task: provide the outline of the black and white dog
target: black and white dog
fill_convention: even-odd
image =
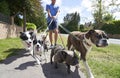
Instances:
[[[37,62],[37,64],[41,64],[42,60],[46,60],[44,61],[47,62],[45,51],[46,47],[46,44],[43,43],[45,42],[41,40],[37,40],[37,39],[33,41],[33,56]]]
[[[34,32],[30,31],[25,31],[27,32],[20,32],[20,38],[22,39],[25,49],[30,51],[30,54],[33,55],[33,40],[37,39],[36,38],[36,34],[35,36]]]

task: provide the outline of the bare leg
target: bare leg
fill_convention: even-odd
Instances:
[[[92,73],[88,64],[86,61],[83,61],[84,64],[86,68],[88,76],[90,77],[88,78],[94,78],[94,77]]]
[[[52,36],[52,31],[49,31],[49,35],[50,43],[52,44],[53,41]]]
[[[54,32],[55,33],[54,36],[55,44],[56,44],[58,37],[58,29],[55,29]]]

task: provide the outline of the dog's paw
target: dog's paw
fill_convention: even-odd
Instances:
[[[47,63],[47,59],[45,59],[45,63]]]
[[[38,61],[37,64],[40,65],[42,63]]]
[[[93,74],[92,76],[91,74],[90,78],[94,78]]]

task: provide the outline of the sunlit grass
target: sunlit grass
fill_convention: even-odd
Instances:
[[[1,39],[0,42],[0,61],[1,61],[7,58],[8,57],[12,56],[17,54],[17,49],[19,49],[23,47],[23,46],[20,39],[18,38],[10,38],[8,39]],[[14,51],[13,52],[13,50],[14,50]],[[15,50],[16,50],[16,51],[15,52]]]

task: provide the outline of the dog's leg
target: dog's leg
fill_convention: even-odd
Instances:
[[[50,61],[52,65],[53,63],[52,59],[54,54],[54,50],[52,48],[50,56]]]
[[[41,63],[36,55],[33,56],[37,62],[38,65],[42,64]]]
[[[94,78],[94,77],[92,73],[88,64],[86,61],[83,61],[84,64],[86,68],[88,76],[90,77],[88,78]]]
[[[34,53],[33,55],[33,50],[30,50],[30,53],[33,57]]]
[[[58,67],[57,62],[55,62],[55,67],[57,70]]]
[[[67,71],[69,75],[70,73],[70,65],[66,64],[67,66]]]
[[[45,51],[44,52],[45,61],[47,64],[47,59]]]

